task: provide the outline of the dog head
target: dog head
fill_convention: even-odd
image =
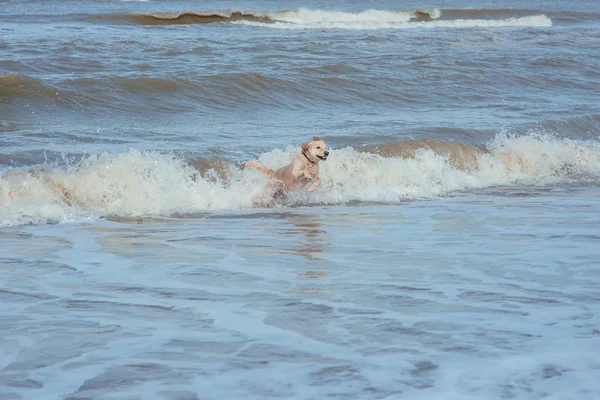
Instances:
[[[321,160],[326,160],[329,154],[327,147],[324,141],[319,138],[320,137],[314,136],[312,142],[306,142],[301,145],[302,153],[312,162],[317,162]]]

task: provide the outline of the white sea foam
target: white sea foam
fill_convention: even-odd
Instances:
[[[276,29],[347,29],[364,30],[387,29],[436,28],[485,28],[508,27],[552,27],[552,21],[543,14],[523,17],[515,17],[495,20],[483,19],[468,19],[446,20],[439,19],[442,14],[438,9],[422,11],[391,11],[369,10],[361,12],[348,12],[300,9],[300,10],[266,14],[275,22],[265,22],[245,20],[236,21],[232,22],[238,24],[271,28]],[[418,13],[428,14],[431,20],[426,21],[414,20]]]
[[[131,151],[119,154],[105,154],[88,157],[76,167],[15,169],[4,172],[0,177],[0,225],[10,225],[47,222],[79,222],[103,216],[165,216],[257,207],[268,178],[253,169],[241,170],[230,165],[230,179],[219,180],[216,174],[205,174],[204,178],[188,164],[175,157],[154,152]],[[600,143],[596,141],[563,140],[549,136],[535,134],[518,137],[499,135],[488,147],[489,151],[476,154],[477,166],[461,169],[446,156],[425,148],[416,150],[411,158],[387,157],[350,148],[333,149],[328,161],[321,163],[321,187],[314,193],[293,193],[288,204],[341,204],[357,201],[392,203],[444,195],[454,192],[506,185],[558,185],[579,180],[595,182],[600,175]],[[288,163],[297,153],[297,147],[289,146],[285,150],[277,149],[261,154],[258,161],[269,167],[277,168]]]
[[[366,22],[374,22],[378,21],[385,22],[409,22],[415,15],[415,11],[384,11],[372,9],[360,12],[329,11],[321,10],[300,9],[296,11],[287,11],[270,14],[271,18],[277,21],[298,24],[340,23],[349,23],[347,24]]]

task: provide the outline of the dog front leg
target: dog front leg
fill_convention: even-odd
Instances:
[[[309,187],[308,186],[307,192],[309,193],[315,190],[319,186],[320,182],[320,177],[319,179],[318,177],[314,179]]]

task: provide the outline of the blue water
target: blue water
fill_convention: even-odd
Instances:
[[[321,398],[329,396],[372,399],[385,398],[593,398],[597,395],[598,351],[599,250],[597,190],[546,190],[527,193],[511,192],[461,196],[398,206],[314,207],[263,213],[227,213],[191,219],[151,219],[11,229],[3,232],[3,335],[2,374],[4,391],[26,398]]]
[[[600,202],[600,151],[599,54],[600,9],[595,2],[531,2],[527,6],[508,2],[344,2],[328,5],[316,2],[5,1],[0,14],[0,399],[409,399],[600,399]],[[294,193],[282,202],[260,204],[268,178],[241,165],[252,158],[274,169],[286,164],[314,134],[324,138],[332,153],[321,165],[321,186],[314,193]],[[232,21],[229,10],[244,10],[250,17]],[[156,13],[191,11],[179,19]]]

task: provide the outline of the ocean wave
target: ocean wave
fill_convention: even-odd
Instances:
[[[126,153],[93,155],[70,167],[56,167],[45,165],[7,170],[0,175],[0,226],[54,222],[81,222],[109,216],[126,217],[189,215],[224,210],[238,210],[266,206],[260,202],[267,178],[253,169],[245,169],[226,159],[197,159],[186,162],[172,155],[132,150]],[[328,161],[321,164],[322,183],[320,189],[310,194],[304,192],[291,194],[288,202],[279,206],[330,204],[344,204],[358,202],[394,203],[446,195],[461,191],[473,191],[494,186],[531,185],[597,184],[600,177],[600,142],[564,139],[538,134],[521,136],[499,135],[485,146],[428,140],[398,141],[368,148],[346,147],[332,150]],[[283,149],[274,149],[258,156],[260,162],[274,169],[286,164],[299,152],[296,146]]]
[[[496,20],[525,17],[544,14],[542,10],[534,9],[526,9],[504,8],[493,9],[485,8],[451,8],[447,9],[443,9],[442,12],[444,19],[458,19],[471,20],[475,19],[492,20],[490,19]]]
[[[305,77],[280,77],[258,72],[238,72],[196,76],[187,78],[172,76],[158,77],[154,76],[124,77],[107,76],[99,78],[70,78],[51,85],[40,79],[21,75],[0,75],[0,98],[7,102],[23,99],[28,100],[28,107],[53,105],[70,108],[71,106],[116,109],[120,111],[137,111],[149,109],[156,111],[181,112],[193,108],[203,107],[215,109],[249,103],[277,107],[284,105],[295,107],[304,107],[316,104],[349,104],[359,100],[377,103],[384,103],[392,101],[396,104],[416,101],[411,95],[394,90],[392,85],[387,85],[381,90],[376,89],[386,78],[356,78],[339,76],[340,72],[347,72],[352,68],[339,64],[316,67]]]
[[[195,12],[190,11],[138,14],[118,14],[106,15],[94,18],[118,20],[141,25],[201,24],[214,23],[232,23],[281,29],[366,29],[449,28],[516,27],[547,27],[552,25],[552,21],[538,10],[502,9],[441,9],[381,10],[371,9],[357,12],[310,9],[297,9],[274,12],[244,11],[234,10]]]
[[[147,108],[160,111],[187,111],[185,99],[193,100],[192,106],[200,104],[211,108],[251,101],[267,103],[281,100],[281,96],[290,91],[300,94],[306,90],[293,82],[258,73],[242,73],[218,74],[195,77],[193,80],[176,77],[159,77],[145,76],[130,78],[119,77],[85,78],[67,79],[52,85],[40,79],[28,76],[15,74],[0,75],[0,103],[9,103],[19,100],[26,100],[28,107],[38,106],[45,108],[51,105],[68,108],[86,106],[114,109],[122,111],[138,111]]]
[[[224,11],[190,12],[169,12],[141,14],[116,14],[105,16],[103,18],[122,20],[141,25],[168,25],[191,24],[201,24],[221,22],[230,22],[242,20],[257,22],[274,22],[266,13],[254,12],[247,12],[232,10],[226,10]]]
[[[32,100],[43,100],[43,101],[61,105],[75,105],[85,100],[75,92],[66,90],[61,90],[39,79],[25,75],[9,73],[0,75],[0,103],[9,103],[17,99]]]
[[[593,10],[586,11],[568,11],[554,12],[550,13],[551,17],[556,20],[562,22],[567,22],[571,23],[575,22],[596,21],[600,21],[600,12]]]
[[[271,23],[258,22],[245,20],[235,21],[234,23],[252,26],[280,29],[287,29],[291,30],[302,29],[342,29],[365,30],[392,29],[451,29],[484,28],[525,27],[548,27],[552,26],[552,21],[544,15],[534,15],[525,17],[501,19],[502,20],[484,19],[467,19],[439,20],[407,22],[402,21],[374,20],[354,21],[354,22],[330,20],[326,21],[311,22],[297,21],[278,21]]]

